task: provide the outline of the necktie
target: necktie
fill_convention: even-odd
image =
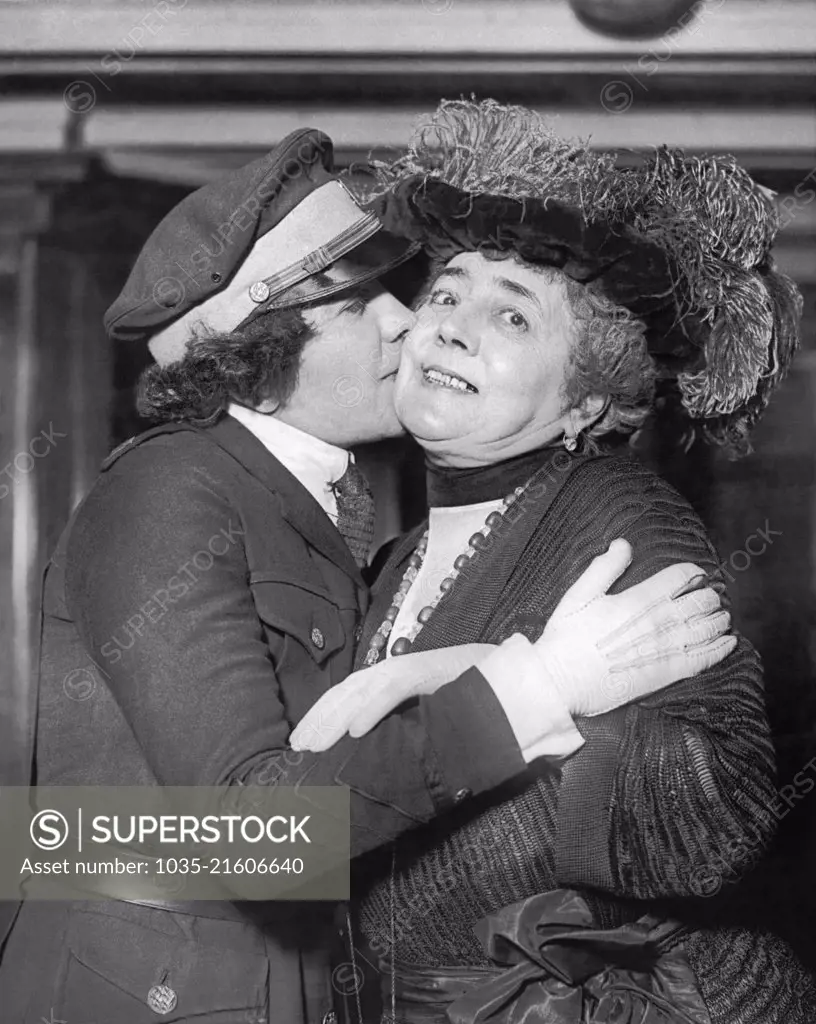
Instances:
[[[374,532],[375,502],[364,475],[350,459],[344,474],[333,486],[337,504],[338,514],[337,527],[347,544],[359,568],[366,566]]]

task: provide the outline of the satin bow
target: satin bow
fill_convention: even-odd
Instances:
[[[493,963],[507,969],[470,989],[446,1007],[450,1024],[670,1024],[712,1024],[699,992],[680,940],[668,951],[663,947],[679,931],[680,925],[648,915],[633,923],[606,930],[595,928],[591,911],[580,894],[572,890],[557,890],[515,903],[480,921],[475,929]]]

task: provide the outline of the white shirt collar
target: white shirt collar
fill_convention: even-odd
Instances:
[[[346,450],[330,444],[297,428],[283,422],[272,415],[263,414],[231,402],[227,409],[228,413],[250,430],[318,502],[336,525],[337,519],[337,507],[332,485],[342,477],[352,456]]]

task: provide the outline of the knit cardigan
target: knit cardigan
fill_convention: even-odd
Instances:
[[[472,928],[481,917],[532,895],[563,887],[580,888],[604,927],[615,927],[661,905],[695,923],[686,942],[687,956],[714,1024],[811,1024],[816,1018],[816,995],[809,977],[785,944],[775,936],[726,923],[716,906],[761,855],[773,834],[774,756],[765,710],[760,662],[751,645],[741,636],[735,651],[719,665],[616,712],[577,721],[587,743],[559,767],[542,758],[512,784],[398,840],[392,881],[392,850],[363,864],[357,885],[366,889],[359,903],[360,926],[374,949],[398,961],[435,966],[490,964]],[[479,640],[496,644],[518,631],[535,640],[566,590],[615,537],[625,537],[633,546],[634,561],[610,592],[622,590],[677,562],[693,562],[713,575],[726,609],[728,601],[719,559],[697,515],[676,491],[642,465],[618,456],[567,459],[563,451],[549,456],[487,551],[477,553],[416,639],[414,651]],[[376,584],[360,650],[381,621],[425,524],[397,543]]]

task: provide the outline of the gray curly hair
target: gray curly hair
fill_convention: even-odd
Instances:
[[[563,283],[575,331],[572,349],[571,370],[566,384],[565,397],[574,407],[591,395],[606,396],[607,403],[602,416],[585,431],[592,438],[614,433],[632,435],[641,429],[653,408],[657,375],[656,366],[647,349],[646,326],[628,310],[614,303],[594,284],[581,284],[559,271],[546,268]]]

